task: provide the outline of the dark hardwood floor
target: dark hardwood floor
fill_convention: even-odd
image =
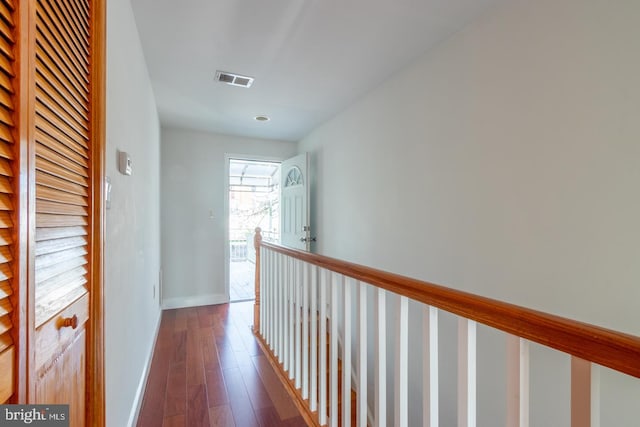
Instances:
[[[257,343],[251,331],[253,302],[244,302],[164,311],[138,423],[138,427],[207,427],[230,426],[242,427],[261,426],[306,426],[304,422]]]

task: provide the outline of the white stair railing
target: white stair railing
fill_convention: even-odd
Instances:
[[[459,427],[476,426],[477,338],[477,323],[483,324],[507,333],[506,364],[507,396],[505,420],[508,427],[529,427],[529,342],[534,342],[571,355],[571,427],[599,427],[598,373],[596,363],[640,379],[640,338],[432,284],[317,255],[262,242],[258,228],[256,238],[256,308],[254,314],[254,329],[268,355],[276,362],[294,395],[309,412],[304,416],[311,425],[349,426],[353,423],[359,427],[392,425],[402,427],[409,425],[409,377],[416,374],[409,372],[409,315],[412,304],[421,303],[422,330],[420,346],[422,350],[422,426],[429,427],[439,426],[439,311],[446,311],[458,316],[458,357],[457,418]],[[387,389],[387,367],[390,357],[394,362],[393,389]],[[389,305],[396,304],[391,320]],[[371,331],[376,342],[367,341]],[[367,374],[369,365],[373,368],[373,376]],[[373,358],[368,357],[369,349],[373,350]],[[352,402],[352,388],[357,398]],[[375,394],[369,399],[369,390]]]

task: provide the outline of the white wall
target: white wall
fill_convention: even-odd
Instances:
[[[640,228],[639,166],[640,154],[640,55],[640,2],[580,0],[509,1],[467,27],[302,140],[298,150],[312,152],[316,175],[313,222],[318,236],[318,252],[612,328],[640,335]],[[568,400],[563,385],[534,394],[534,402],[547,402],[555,409]],[[567,416],[565,408],[546,416],[538,407],[532,417],[532,425],[563,425]],[[499,425],[486,408],[480,408],[482,425]],[[633,425],[622,417],[601,425]],[[602,416],[609,416],[613,404],[605,399]],[[633,389],[629,403],[640,398],[639,388]],[[533,359],[534,372],[544,374]]]
[[[225,277],[225,231],[228,214],[225,207],[227,192],[225,186],[225,154],[276,160],[282,160],[295,155],[296,143],[245,138],[169,128],[162,128],[161,167],[162,204],[161,211],[163,287],[162,294],[164,307],[176,307],[219,303],[227,301]]]
[[[147,365],[150,359],[160,314],[158,296],[160,259],[159,216],[159,123],[153,94],[129,0],[110,0],[107,5],[107,146],[106,153],[107,173],[113,183],[111,209],[106,211],[105,297],[106,353],[106,413],[108,426],[118,427],[130,425],[131,417],[135,413]],[[129,152],[133,163],[133,176],[125,176],[117,171],[117,150]]]

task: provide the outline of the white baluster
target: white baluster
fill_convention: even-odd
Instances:
[[[343,278],[342,282],[344,293],[343,299],[344,317],[343,355],[342,360],[342,371],[343,375],[342,382],[342,425],[350,425],[351,417],[351,330],[352,325],[351,302],[351,280],[345,280]]]
[[[309,395],[309,300],[308,302],[309,294],[310,279],[309,277],[310,267],[308,263],[303,262],[303,285],[302,290],[303,294],[302,305],[302,329],[303,333],[302,346],[302,395],[303,399],[308,399]]]
[[[386,405],[387,407],[386,388],[386,299],[385,290],[378,288],[377,293],[376,315],[377,321],[376,363],[375,402],[376,411],[375,418],[375,423],[376,427],[385,427],[387,424]]]
[[[458,427],[475,427],[476,423],[476,322],[463,318],[459,318],[458,325]]]
[[[357,403],[357,427],[367,427],[367,348],[367,285],[364,283],[359,283],[358,326],[358,349],[358,361],[357,370],[358,374]]]
[[[319,405],[318,412],[320,425],[326,425],[327,421],[327,315],[326,310],[327,300],[326,296],[328,283],[327,276],[328,272],[324,269],[320,269],[319,298],[319,320],[320,324],[319,341]]]
[[[529,345],[528,341],[513,335],[507,335],[507,427],[529,427],[529,374],[530,370],[529,357]]]
[[[298,390],[301,386],[301,352],[302,348],[301,337],[301,306],[302,286],[301,282],[302,270],[299,262],[296,262],[295,267],[296,289],[295,308],[295,386]]]
[[[317,278],[318,272],[316,267],[312,264],[311,269],[310,308],[310,330],[311,361],[310,382],[310,408],[312,412],[317,411],[317,402],[318,398],[317,393],[317,383],[318,371],[317,367],[318,359],[317,355],[318,347],[317,320],[318,322],[317,299]]]
[[[423,343],[423,427],[438,427],[439,423],[439,393],[438,389],[439,379],[438,331],[438,313],[437,308],[429,306],[423,306],[423,334],[424,338]]]
[[[599,427],[600,423],[600,399],[599,395],[600,385],[598,368],[593,366],[591,362],[572,356],[571,359],[571,427]]]
[[[283,347],[282,351],[283,355],[282,360],[284,370],[290,372],[291,368],[291,355],[289,351],[289,342],[291,341],[292,337],[289,326],[291,322],[290,314],[291,304],[291,294],[293,287],[292,278],[290,270],[293,260],[289,257],[287,257],[286,267],[285,265],[286,279],[284,289],[284,303],[282,311],[283,321]]]
[[[330,322],[331,331],[329,335],[330,341],[330,413],[330,423],[332,427],[338,427],[338,376],[338,277],[330,272],[331,280]]]
[[[289,358],[289,379],[294,379],[295,375],[295,347],[296,341],[295,336],[296,324],[296,320],[295,316],[297,308],[295,303],[297,292],[297,287],[294,281],[294,265],[292,262],[289,268],[289,273],[291,278],[290,283],[289,304],[288,308],[289,318],[288,329],[289,327],[289,339],[287,343]]]
[[[398,321],[396,334],[395,387],[395,427],[408,427],[408,298],[400,295],[398,303]]]
[[[271,269],[269,266],[269,251],[264,248],[260,248],[262,255],[260,258],[260,295],[262,306],[260,309],[260,334],[264,340],[267,330],[265,323],[267,316],[268,309],[267,294],[267,290],[269,287],[269,279],[268,279]]]
[[[274,308],[273,315],[274,322],[273,329],[273,345],[274,355],[278,358],[278,362],[282,362],[282,332],[281,328],[282,320],[282,308],[281,299],[282,291],[284,288],[284,259],[283,255],[278,253],[276,255],[277,275],[276,280],[276,286],[272,289],[274,290],[273,297],[273,304]]]

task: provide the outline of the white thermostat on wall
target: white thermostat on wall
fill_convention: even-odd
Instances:
[[[120,151],[119,154],[119,170],[122,174],[127,175],[131,175],[132,173],[132,162],[130,157],[128,153]]]

